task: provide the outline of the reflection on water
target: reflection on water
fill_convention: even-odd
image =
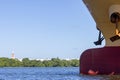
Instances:
[[[47,68],[43,67],[37,68],[39,67],[35,68],[28,68],[22,67],[20,68],[0,68],[0,80],[110,80],[110,76],[102,76],[104,75],[100,76],[101,75],[93,76],[83,75],[79,75],[79,68],[77,67],[49,67]],[[119,80],[120,80],[120,79],[116,79]]]

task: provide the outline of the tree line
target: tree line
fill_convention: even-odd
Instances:
[[[0,67],[78,67],[79,65],[79,60],[75,59],[67,60],[62,59],[64,60],[62,60],[58,58],[53,58],[50,60],[42,60],[44,61],[38,60],[31,60],[28,58],[23,58],[22,61],[18,60],[18,59],[4,58],[0,58]]]

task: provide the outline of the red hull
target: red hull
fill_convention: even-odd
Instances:
[[[89,74],[89,70],[98,71],[97,75],[98,74],[107,74],[107,75],[112,73],[116,74],[120,74],[120,47],[105,47],[103,48],[91,49],[87,50],[84,52],[82,54],[80,58],[80,73],[85,74]]]

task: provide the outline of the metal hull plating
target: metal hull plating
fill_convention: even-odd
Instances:
[[[114,36],[115,36],[115,24],[113,23],[111,23],[110,19],[109,10],[112,5],[120,5],[120,0],[83,0],[83,1],[87,7],[94,19],[96,23],[97,28],[101,31],[105,39],[106,45],[105,43],[105,47],[101,48],[91,49],[89,49],[83,52],[80,58],[80,73],[85,74],[97,75],[98,74],[108,74],[106,75],[112,74],[112,75],[116,74],[120,74],[120,62],[119,64],[120,58],[120,37],[118,36],[119,37],[115,42],[111,41],[111,37]],[[118,27],[119,29],[120,31],[120,26]],[[120,25],[120,22],[119,23]]]
[[[119,64],[120,58],[120,47],[105,47],[103,48],[99,48],[86,50],[81,56],[80,61],[80,72],[83,74],[89,74],[89,70],[93,70],[95,72],[97,71],[98,73],[96,74],[106,74],[108,75],[112,73],[116,74],[120,74],[120,62]]]

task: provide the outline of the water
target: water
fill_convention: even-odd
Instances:
[[[48,68],[43,67],[35,68],[37,67],[33,68],[35,67],[31,68],[27,68],[23,67],[17,68],[12,68],[8,67],[10,68],[0,68],[0,80],[109,80],[108,77],[109,76],[93,76],[79,75],[79,68],[77,67],[46,67]]]

